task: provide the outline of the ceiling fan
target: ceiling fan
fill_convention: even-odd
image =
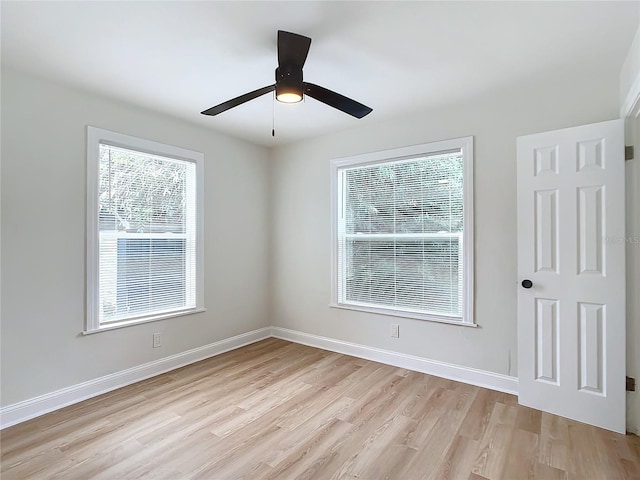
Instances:
[[[361,118],[372,112],[372,108],[366,106],[356,101],[318,85],[303,81],[303,68],[311,43],[311,39],[302,35],[279,30],[277,39],[278,57],[278,66],[275,71],[276,83],[250,92],[227,101],[203,111],[202,114],[213,116],[275,90],[275,95],[277,100],[284,103],[296,103],[301,101],[306,95],[357,118]]]

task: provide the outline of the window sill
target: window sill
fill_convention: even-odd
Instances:
[[[466,327],[479,327],[476,323],[452,320],[442,317],[396,310],[379,308],[356,305],[346,304],[330,303],[330,307],[364,312],[390,316],[414,319],[433,322],[456,325]]]
[[[88,335],[98,333],[105,331],[128,327],[157,321],[199,313],[206,312],[206,307],[166,313],[140,319],[126,320],[120,322],[116,322],[102,326],[96,329],[89,329],[82,331],[82,335]]]

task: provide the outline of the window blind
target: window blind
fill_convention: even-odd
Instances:
[[[400,160],[386,163],[345,168],[341,171],[341,217],[338,221],[338,302],[345,304],[376,307],[462,319],[463,310],[463,157],[460,151],[446,154]]]
[[[101,325],[188,309],[196,308],[196,166],[193,162],[153,155],[101,143],[99,149],[99,256],[98,260],[99,304],[99,319]]]

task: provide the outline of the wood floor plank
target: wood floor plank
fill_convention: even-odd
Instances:
[[[348,472],[355,456],[361,454],[362,447],[375,433],[379,429],[381,424],[379,419],[375,421],[370,421],[372,417],[362,417],[362,421],[354,425],[339,439],[327,449],[326,454],[322,457],[322,462],[318,462],[312,466],[314,477],[319,479],[340,478],[355,478],[355,475]],[[305,470],[304,475],[309,474],[308,470]],[[353,401],[354,400],[347,397],[348,400]]]
[[[510,444],[515,425],[517,413],[517,407],[505,405],[501,403],[496,403],[480,444],[477,460],[473,468],[472,472],[487,478],[494,479],[501,478],[502,472],[506,464],[508,448]]]
[[[565,471],[540,463],[536,463],[534,467],[533,478],[549,480],[567,480],[567,474]]]
[[[437,478],[437,473],[447,460],[446,454],[457,435],[459,429],[476,395],[468,395],[465,388],[462,392],[456,392],[449,390],[448,401],[449,408],[444,407],[442,411],[435,410],[428,413],[436,419],[433,425],[429,421],[424,424],[425,431],[424,435],[419,426],[413,439],[413,447],[419,451],[414,458],[399,474],[404,478],[422,478],[426,479]]]
[[[597,430],[587,425],[573,421],[568,421],[570,461],[568,473],[570,478],[588,478],[599,479],[622,478],[623,474],[615,459],[608,455],[602,445],[597,434]]]
[[[525,406],[518,406],[515,428],[525,430],[537,435],[541,433],[542,412]]]
[[[445,458],[435,476],[437,478],[443,480],[466,479],[473,466],[478,448],[478,441],[459,434],[454,439],[450,445]]]
[[[632,479],[640,477],[640,438],[629,435],[620,435],[518,405],[514,396],[369,361],[271,338],[102,395],[1,431],[0,474],[3,480],[165,479],[246,480],[282,479],[407,480],[430,479],[438,480],[597,479]]]
[[[535,474],[535,468],[538,462],[538,447],[539,435],[530,431],[517,428],[518,422],[516,418],[516,429],[512,432],[510,444],[507,449],[507,453],[503,470],[502,468],[501,478],[533,478]],[[527,411],[526,415],[530,415]]]
[[[371,478],[383,480],[393,480],[397,479],[397,472],[405,465],[410,463],[418,453],[415,449],[401,445],[392,443],[391,445],[387,446],[380,452],[378,456],[368,463],[362,471],[356,478],[364,479]]]
[[[557,416],[543,413],[541,420],[541,429],[539,445],[539,462],[562,471],[568,471],[570,467],[568,420]]]
[[[497,396],[495,392],[485,389],[481,389],[477,394],[470,408],[469,413],[465,418],[458,433],[474,440],[479,440],[485,430],[490,418]]]
[[[359,447],[355,448],[351,447],[351,454],[338,472],[334,473],[334,478],[342,476],[354,476],[358,478],[376,478],[388,476],[392,472],[388,471],[389,465],[380,462],[380,458],[388,447],[395,444],[394,440],[406,427],[407,423],[412,421],[407,418],[399,415],[387,419],[378,425],[377,424],[375,429],[371,428],[368,437],[361,442]],[[404,446],[405,451],[412,450]]]
[[[329,447],[339,440],[352,426],[348,423],[336,418],[327,425],[311,434],[308,439],[298,446],[295,450],[276,466],[270,474],[265,478],[268,480],[277,480],[285,478],[294,478],[296,479],[313,465],[322,464],[318,461],[323,458],[326,459]]]

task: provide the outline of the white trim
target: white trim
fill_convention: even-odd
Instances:
[[[271,333],[273,337],[297,343],[357,357],[444,378],[511,394],[518,395],[518,378],[510,376],[438,361],[397,352],[305,333],[279,327],[271,327]]]
[[[518,395],[518,378],[514,377],[396,352],[315,335],[279,327],[265,327],[134,367],[0,408],[0,430],[105,393],[220,354],[272,337],[390,365],[515,395]]]
[[[102,326],[97,330],[85,330],[81,332],[84,335],[90,335],[104,331],[117,329],[127,327],[134,325],[138,325],[167,319],[177,317],[206,312],[206,308],[201,309],[194,309],[174,311],[149,317],[143,317],[140,319],[132,319],[119,322],[107,323]]]
[[[458,152],[462,148],[473,142],[473,136],[459,138],[403,147],[340,158],[333,159],[331,162],[336,169],[361,164],[381,164],[393,162],[405,158],[409,159],[416,156],[423,155],[431,157],[451,153]]]
[[[96,333],[111,329],[109,325],[101,326],[99,316],[99,267],[98,263],[99,235],[99,204],[98,200],[99,180],[99,148],[101,143],[163,157],[188,162],[195,165],[196,241],[195,263],[196,291],[195,307],[188,312],[205,311],[204,298],[204,187],[204,153],[136,137],[87,125],[87,164],[86,255],[86,312],[85,333]],[[183,315],[166,314],[160,313],[136,319],[124,319],[116,325],[121,327]]]
[[[464,322],[460,320],[453,320],[443,315],[439,315],[422,313],[409,310],[395,310],[392,308],[384,308],[373,305],[361,304],[355,302],[342,304],[328,304],[332,308],[336,308],[377,314],[398,317],[422,320],[461,326],[475,328],[479,326],[477,324]]]
[[[343,214],[343,206],[338,204],[338,192],[343,186],[341,173],[346,167],[367,166],[414,159],[422,155],[430,157],[460,152],[463,158],[463,203],[464,207],[463,216],[464,227],[463,248],[464,275],[463,282],[463,297],[464,303],[461,320],[456,322],[445,319],[444,323],[454,323],[458,325],[475,326],[474,309],[474,282],[475,272],[474,253],[475,249],[474,238],[474,173],[473,169],[474,157],[474,136],[460,138],[422,144],[334,159],[330,160],[330,253],[331,257],[330,276],[330,305],[356,310],[371,311],[370,307],[363,309],[355,304],[345,304],[339,302],[338,290],[343,287],[340,282],[338,270],[338,222],[339,216]],[[404,311],[400,316],[430,321],[443,322],[439,318],[424,314],[415,315],[408,311]],[[376,313],[391,315],[397,315],[391,308]]]
[[[265,327],[167,357],[65,388],[1,408],[0,413],[0,429],[5,428],[102,394],[140,381],[244,346],[270,337],[271,327]]]
[[[474,282],[475,276],[475,267],[474,254],[475,250],[474,201],[474,138],[470,136],[455,141],[462,142],[463,166],[463,215],[464,231],[463,246],[464,276],[463,293],[464,305],[463,322],[475,325],[474,307],[475,308]]]
[[[339,174],[339,160],[332,160],[329,165],[329,171],[330,177],[329,181],[330,187],[330,236],[329,240],[330,250],[330,305],[338,305],[338,290],[340,283],[338,277],[338,272],[337,263],[339,258],[338,253],[338,216],[342,214],[342,206],[338,206],[338,189],[342,188],[341,176]]]
[[[86,308],[85,331],[99,331],[100,324],[99,319],[99,296],[98,287],[99,263],[98,256],[99,234],[99,172],[100,168],[99,155],[100,130],[87,125],[87,188],[86,211]]]
[[[620,112],[620,118],[635,117],[640,116],[640,72],[639,72],[632,84],[629,90],[621,107]]]

